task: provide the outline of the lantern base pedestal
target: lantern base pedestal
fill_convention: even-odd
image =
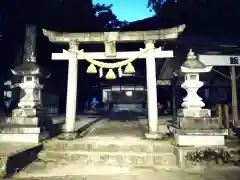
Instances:
[[[40,128],[33,125],[29,125],[5,124],[1,124],[0,127],[0,142],[14,142],[31,143],[38,144],[40,141]]]
[[[219,123],[219,118],[217,117],[185,117],[178,117],[177,119],[177,123],[180,128],[187,129],[220,129],[222,128],[222,124]]]
[[[12,113],[12,117],[15,118],[23,117],[28,118],[33,118],[38,117],[46,113],[46,111],[42,108],[17,108],[13,110]]]
[[[203,109],[198,107],[196,108],[186,108],[178,110],[178,116],[183,117],[211,117],[211,110],[207,109]]]
[[[32,108],[28,107],[30,108],[17,108],[12,111],[12,116],[11,118],[7,118],[4,122],[0,124],[0,142],[14,142],[33,143],[38,144],[41,140],[40,136],[41,128],[40,128],[45,123],[44,120],[46,120],[45,115],[44,117],[45,112],[44,109],[38,108]]]
[[[211,112],[209,109],[193,108],[183,108],[185,109],[180,109],[178,112],[177,123],[177,127],[174,128],[174,135],[176,143],[179,146],[220,146],[225,145],[225,141],[224,136],[228,134],[228,130],[223,128],[218,119],[218,117],[211,117]]]
[[[190,146],[194,147],[203,146],[224,146],[225,144],[225,135],[229,134],[227,129],[184,129],[176,128],[174,131],[175,140],[177,145],[180,146]]]

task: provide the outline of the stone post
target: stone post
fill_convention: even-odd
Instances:
[[[237,83],[236,70],[235,66],[231,66],[231,78],[232,94],[232,109],[233,125],[236,127],[240,127],[239,117],[238,112],[238,103],[237,88]]]
[[[147,52],[146,65],[146,72],[147,79],[146,77],[147,85],[147,90],[148,110],[148,118],[149,128],[149,132],[145,134],[146,137],[150,139],[157,139],[161,138],[161,137],[158,130],[158,116],[157,99],[156,72],[156,68],[154,52],[155,52],[154,45],[154,41],[146,41],[145,44],[145,48],[147,49],[151,49]]]
[[[79,45],[77,41],[70,41],[69,46],[69,53],[70,57],[68,63],[68,74],[67,93],[66,112],[66,117],[65,126],[63,129],[64,133],[64,139],[68,139],[75,138],[76,134],[74,131],[75,131],[76,111],[77,99],[77,89],[78,69],[78,60],[77,56],[78,46]]]

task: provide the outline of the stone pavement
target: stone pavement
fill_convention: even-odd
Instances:
[[[103,116],[99,115],[93,113],[91,114],[78,114],[76,117],[76,123],[77,129],[80,125],[81,127],[83,122],[84,125],[86,122],[90,122],[91,121],[96,120],[96,118],[99,118]],[[65,121],[65,115],[62,115],[58,116],[53,116],[52,119],[54,124],[59,123],[61,123]],[[172,116],[160,116],[159,119],[159,124],[162,124],[168,121],[171,121],[172,120]],[[148,120],[146,117],[142,116],[143,117],[139,117],[138,119],[141,123],[142,124],[146,124],[147,126]]]
[[[85,170],[86,173],[81,175],[74,174],[70,175],[60,176],[36,177],[26,178],[27,177],[21,178],[13,178],[13,180],[56,180],[60,179],[65,180],[238,180],[240,176],[240,172],[239,169],[223,169],[219,170],[207,169],[199,171],[195,170],[196,171],[188,171],[168,169],[144,168],[136,168],[132,169],[121,167],[117,168],[105,167],[100,167],[96,168],[92,167],[88,170],[86,168],[84,169],[78,166],[73,165],[77,172]],[[91,168],[91,173],[88,172]]]
[[[97,119],[103,117],[101,116],[96,114],[88,115],[83,114],[81,115],[77,115],[76,118],[76,129],[80,128],[88,123],[89,123]],[[60,115],[62,116],[56,116],[52,117],[53,124],[64,123],[65,121],[65,115]]]

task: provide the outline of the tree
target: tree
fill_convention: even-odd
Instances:
[[[113,13],[112,9],[111,9],[113,5],[111,4],[109,5],[101,4],[98,3],[93,6],[94,13],[97,18],[99,23],[101,24],[99,25],[105,28],[103,29],[109,29],[120,28],[128,23],[127,21],[122,21],[118,20],[117,16]]]
[[[150,9],[150,10],[155,12],[156,14],[157,12],[167,0],[148,0],[148,6]]]
[[[240,5],[240,1],[238,0],[232,0],[228,2],[224,1],[214,0],[148,0],[148,7],[156,13],[156,15],[160,15],[166,13],[167,10],[169,14],[173,14],[176,12],[181,12],[181,16],[183,13],[188,16],[191,14],[192,15],[202,16],[207,17],[212,17],[218,19],[222,18],[226,19],[226,17],[232,17],[228,19],[239,17],[238,8]]]
[[[193,0],[195,1],[189,0],[148,0],[148,7],[156,13],[156,15],[158,15],[165,14],[167,10],[168,12],[168,14],[174,14],[177,12],[192,12],[196,13],[197,10],[202,8],[204,6],[209,5],[208,0]],[[213,1],[215,0],[211,0]]]
[[[219,32],[231,35],[235,34],[237,35],[240,29],[240,27],[236,26],[236,22],[240,19],[240,15],[238,12],[238,8],[240,5],[240,0],[232,0],[228,2],[224,1],[212,0],[165,0],[167,1],[161,0],[149,0],[148,7],[156,13],[156,15],[160,22],[165,22],[176,25],[178,23],[183,23],[187,25],[187,27],[191,27],[199,31],[206,30],[205,34],[210,32],[208,31],[213,31],[212,33],[217,30]]]

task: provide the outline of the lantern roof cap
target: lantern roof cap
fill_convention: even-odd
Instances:
[[[48,75],[47,74],[45,70],[34,61],[30,61],[26,62],[21,65],[16,67],[15,69],[11,70],[12,71],[14,75],[23,76],[28,76],[26,75],[35,76],[40,76],[44,77]]]
[[[194,52],[193,52],[191,48],[189,52],[188,51],[187,60],[181,65],[184,67],[191,69],[199,69],[207,67],[204,65],[206,64],[204,64],[200,61],[198,59]]]

